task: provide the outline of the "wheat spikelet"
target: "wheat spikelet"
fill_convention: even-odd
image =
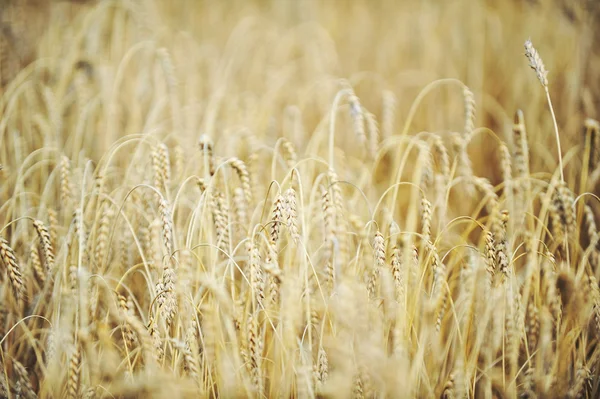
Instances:
[[[250,174],[246,165],[243,161],[238,158],[231,158],[230,163],[232,167],[236,172],[241,183],[242,188],[244,191],[247,203],[250,204],[252,203],[252,195]]]
[[[103,266],[107,259],[108,255],[107,251],[108,249],[108,239],[110,232],[110,224],[114,217],[115,213],[111,205],[105,204],[101,213],[101,217],[99,223],[96,237],[95,242],[95,249],[94,253],[96,265]]]
[[[440,136],[434,135],[431,142],[432,151],[437,162],[440,173],[442,174],[444,183],[447,183],[450,179],[450,162],[449,158],[448,151],[442,140]]]
[[[54,268],[54,251],[50,234],[48,230],[44,224],[41,220],[34,220],[33,225],[39,238],[41,248],[41,252],[43,256],[46,272],[49,273],[53,272]]]
[[[77,343],[75,349],[71,356],[69,362],[68,376],[67,393],[67,398],[76,398],[78,397],[80,377],[81,367],[81,352],[80,347]]]
[[[424,142],[418,143],[419,153],[418,161],[422,168],[419,185],[425,192],[430,187],[434,177],[433,168],[431,149],[428,143]]]
[[[507,246],[507,226],[509,218],[508,210],[503,210],[501,214],[501,227],[498,233],[495,241],[496,247],[496,255],[497,269],[501,272],[504,279],[509,278],[509,254]]]
[[[539,312],[538,308],[533,300],[530,300],[527,310],[527,316],[528,322],[526,326],[526,334],[530,351],[531,350],[535,350],[538,341],[540,328]]]
[[[36,278],[38,279],[42,286],[45,284],[46,278],[46,274],[42,266],[37,246],[36,244],[33,244],[30,249],[30,257],[32,265],[33,270]]]
[[[226,198],[222,192],[215,192],[211,197],[211,206],[215,228],[218,247],[224,251],[228,251],[230,238],[228,225],[229,209]]]
[[[17,378],[17,383],[20,384],[21,388],[23,392],[23,397],[28,399],[37,398],[37,395],[34,390],[30,380],[29,374],[25,368],[20,362],[13,358],[13,368]]]
[[[173,224],[170,207],[169,203],[164,198],[160,198],[159,205],[159,211],[161,219],[162,227],[162,233],[163,243],[167,254],[170,258],[173,253]]]
[[[297,244],[300,239],[300,235],[298,227],[297,204],[296,197],[296,193],[295,188],[291,187],[287,189],[284,195],[284,211],[287,225],[291,236],[293,241]]]
[[[350,112],[350,115],[353,125],[354,132],[359,142],[360,147],[361,146],[367,143],[367,137],[365,131],[365,117],[363,112],[363,108],[358,98],[350,88],[350,93],[348,96],[348,100]]]
[[[60,194],[61,202],[66,206],[70,203],[72,198],[71,179],[70,161],[68,157],[63,155],[60,160]]]
[[[507,145],[505,143],[501,143],[500,147],[500,152],[502,176],[503,181],[505,186],[504,189],[505,196],[512,195],[512,164],[510,152]]]
[[[538,79],[543,87],[546,88],[548,85],[547,72],[543,62],[537,51],[534,47],[530,39],[529,39],[524,43],[525,50],[525,54],[529,61],[529,65],[535,72]]]
[[[474,177],[473,174],[472,165],[467,151],[468,141],[463,137],[458,135],[454,135],[452,139],[453,148],[456,155],[457,169],[457,174],[465,179],[468,187],[472,187],[471,183]]]
[[[464,106],[465,112],[465,123],[464,132],[467,137],[472,134],[472,133],[475,128],[475,119],[476,105],[473,93],[467,86],[464,86],[463,89]]]
[[[371,300],[375,299],[376,295],[378,279],[381,272],[385,266],[386,261],[385,252],[385,244],[383,236],[380,231],[377,231],[374,238],[373,243],[374,259],[374,263],[368,283],[367,288],[369,296]]]
[[[489,286],[493,285],[494,280],[496,271],[497,261],[496,257],[497,255],[496,246],[495,242],[494,235],[491,231],[487,231],[485,237],[485,245],[486,265],[486,269],[488,273],[489,279]]]
[[[550,214],[552,221],[552,230],[555,240],[559,242],[565,239],[566,235],[574,233],[576,226],[576,221],[572,195],[569,189],[564,184],[560,183],[559,184],[552,196],[552,205],[550,209]]]
[[[422,197],[421,202],[421,217],[422,223],[421,221],[422,227],[421,229],[422,233],[422,239],[425,244],[429,243],[431,240],[431,223],[432,215],[431,202],[424,197]]]
[[[57,245],[58,241],[58,237],[57,228],[59,225],[57,212],[53,209],[49,208],[47,211],[49,226],[49,232],[51,239],[51,243],[55,248]]]
[[[23,281],[21,269],[16,257],[15,251],[10,247],[9,243],[5,239],[0,237],[0,258],[2,261],[3,265],[7,272],[13,295],[18,304],[24,299],[24,295],[25,287]]]
[[[247,321],[247,338],[249,354],[249,361],[248,366],[254,390],[258,397],[262,396],[264,388],[262,374],[262,358],[263,344],[258,321],[255,316],[250,315]]]
[[[316,381],[316,390],[319,391],[322,389],[323,384],[327,381],[328,377],[328,372],[329,370],[327,353],[321,344],[320,344],[317,356],[317,362],[315,366],[314,373],[314,377]]]
[[[249,239],[247,242],[247,250],[249,255],[250,275],[250,282],[253,293],[253,297],[256,305],[260,310],[263,306],[265,296],[264,291],[264,279],[263,268],[261,267],[260,254],[259,250],[253,240]]]
[[[285,200],[282,194],[278,194],[275,200],[273,208],[271,220],[270,241],[272,246],[276,245],[279,239],[280,230],[284,215],[284,204]]]

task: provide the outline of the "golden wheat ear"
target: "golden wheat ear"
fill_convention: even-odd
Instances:
[[[547,77],[548,73],[541,57],[533,45],[529,38],[524,44],[526,57],[528,58],[530,67],[535,71],[536,75],[542,86],[545,92],[553,121],[557,146],[559,164],[561,181],[565,182],[560,137],[557,123],[548,88],[548,79]]]

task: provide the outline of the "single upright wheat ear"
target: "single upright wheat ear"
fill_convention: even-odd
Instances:
[[[548,86],[547,71],[539,54],[529,38],[525,43],[525,54],[529,61],[529,65],[535,72],[541,84],[544,89],[553,120],[557,144],[561,181],[564,182],[564,177],[561,146],[559,133],[555,115],[549,93]]]

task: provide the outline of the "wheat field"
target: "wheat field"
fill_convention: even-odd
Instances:
[[[104,0],[90,1],[0,0],[0,397],[19,398],[600,398],[600,236],[598,231],[600,162],[600,58],[599,9],[593,1],[528,1],[210,0]]]

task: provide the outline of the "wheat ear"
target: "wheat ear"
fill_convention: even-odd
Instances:
[[[524,44],[526,57],[528,58],[530,67],[534,70],[543,88],[544,88],[547,100],[551,113],[553,121],[557,143],[557,147],[561,180],[563,182],[565,181],[564,177],[562,155],[559,131],[548,88],[548,82],[547,75],[548,73],[540,56],[536,49],[533,46],[532,42],[528,39]]]

